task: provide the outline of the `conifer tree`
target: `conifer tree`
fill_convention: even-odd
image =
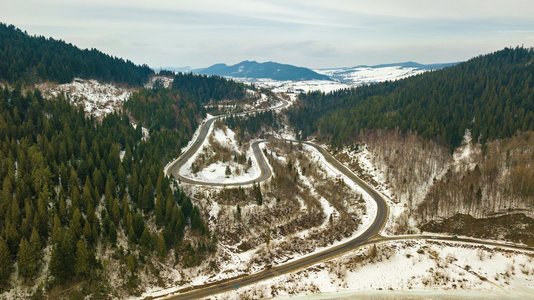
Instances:
[[[256,201],[258,205],[262,205],[263,201],[263,196],[261,190],[260,185],[256,183],[254,186],[254,192]]]
[[[36,255],[27,240],[23,238],[20,243],[19,247],[18,256],[18,265],[19,275],[22,279],[27,280],[31,280],[36,275],[37,271],[37,259]]]
[[[79,239],[76,244],[76,248],[75,263],[74,268],[76,275],[80,276],[84,276],[89,274],[91,269],[91,255],[86,243],[83,239]]]
[[[4,239],[0,239],[0,287],[4,287],[8,284],[9,280],[10,277],[13,271],[13,263],[9,249]]]

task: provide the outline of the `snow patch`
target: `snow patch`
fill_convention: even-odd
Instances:
[[[115,111],[121,109],[123,102],[129,98],[133,91],[133,89],[122,88],[112,84],[102,83],[95,80],[88,80],[76,78],[70,83],[55,85],[47,82],[36,86],[42,92],[44,96],[49,98],[58,96],[63,93],[71,103],[82,106],[87,114],[100,118],[107,114]]]
[[[235,139],[235,133],[231,130],[227,128],[225,130],[215,129],[213,124],[209,130],[208,134],[201,147],[179,170],[180,175],[186,177],[204,182],[212,183],[235,184],[257,178],[262,173],[251,146],[246,152],[246,156],[251,159],[252,165],[249,169],[237,175],[235,171],[238,168],[242,168],[242,165],[238,164],[232,160],[228,162],[224,162],[218,161],[209,165],[203,169],[196,173],[193,173],[192,166],[199,155],[207,150],[209,146],[209,136],[213,135],[214,139],[224,147],[234,150],[239,153],[241,152]],[[226,172],[227,168],[230,168],[231,174],[227,176]]]
[[[317,161],[321,163],[324,167],[324,171],[330,176],[336,178],[341,178],[348,187],[360,194],[365,202],[366,206],[366,214],[361,217],[362,224],[358,228],[348,239],[350,239],[358,236],[368,229],[377,215],[377,205],[373,198],[359,186],[344,174],[336,168],[329,163],[320,153],[320,152],[313,147],[303,143],[304,150],[305,149],[309,152],[312,159]],[[336,242],[332,245],[330,247],[337,245],[344,242],[346,240],[341,240],[343,241]]]
[[[481,148],[479,144],[473,144],[472,139],[471,133],[469,129],[467,129],[464,135],[462,145],[455,149],[453,156],[453,167],[456,172],[467,169],[472,170],[475,168],[477,159],[476,159],[481,153]]]
[[[149,80],[145,85],[145,88],[153,88],[158,84],[165,88],[171,88],[172,86],[173,80],[174,79],[166,76],[152,76]]]
[[[235,133],[234,131],[230,129],[225,127],[224,129],[218,128],[213,131],[213,136],[216,142],[220,144],[222,146],[230,150],[232,150],[238,153],[240,153],[241,152],[238,145],[235,137]]]
[[[266,298],[302,295],[299,299],[315,299],[336,298],[349,299],[373,295],[372,299],[378,299],[382,297],[408,297],[412,299],[428,299],[442,294],[444,299],[453,295],[474,296],[487,295],[481,298],[502,298],[523,299],[530,298],[534,290],[534,271],[532,255],[525,252],[499,250],[498,248],[429,241],[400,241],[377,244],[377,256],[372,259],[370,255],[372,246],[364,247],[327,262],[318,264],[299,272],[280,276],[237,290],[217,295],[215,299],[233,299],[239,297]]]
[[[386,67],[362,67],[346,68],[334,69],[314,70],[317,72],[323,74],[340,81],[355,86],[379,82],[399,80],[408,77],[426,72],[426,70],[409,67],[395,66],[390,66]]]

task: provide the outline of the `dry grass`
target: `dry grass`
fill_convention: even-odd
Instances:
[[[273,178],[261,185],[263,204],[258,206],[253,188],[236,188],[219,190],[210,196],[210,201],[215,201],[222,207],[216,220],[215,231],[219,240],[224,244],[244,251],[255,248],[259,248],[250,265],[269,263],[276,257],[283,257],[299,253],[308,253],[319,247],[325,246],[349,236],[357,229],[360,223],[361,214],[365,212],[365,206],[361,196],[356,194],[342,181],[327,176],[318,162],[309,160],[307,152],[297,145],[283,142],[270,142],[265,154],[273,170]],[[326,216],[320,200],[321,197],[328,201],[335,211],[333,216]]]

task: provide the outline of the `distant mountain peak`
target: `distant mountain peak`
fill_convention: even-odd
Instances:
[[[270,61],[264,62],[259,62],[252,60],[246,60],[230,66],[223,63],[215,64],[207,68],[194,70],[194,72],[202,74],[242,78],[249,78],[258,79],[262,78],[285,81],[325,80],[330,80],[330,78],[324,74],[320,74],[308,68],[295,66],[287,64],[283,64]]]

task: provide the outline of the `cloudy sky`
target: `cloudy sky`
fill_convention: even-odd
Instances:
[[[184,66],[201,67],[220,62],[232,64],[244,60],[275,61],[317,68],[385,63],[413,60],[424,63],[460,61],[476,55],[515,45],[534,46],[534,1],[530,0],[405,0],[223,0],[93,0],[89,1],[69,0],[0,0],[0,21],[18,26],[32,34],[44,35],[62,39],[84,48],[94,47],[111,54],[131,59],[137,63],[146,63],[153,67],[168,66]]]

